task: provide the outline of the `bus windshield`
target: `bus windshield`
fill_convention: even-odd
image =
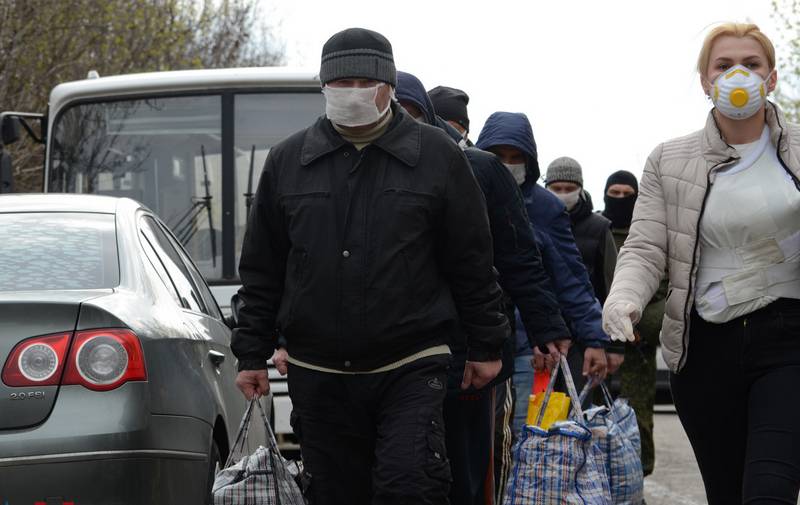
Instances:
[[[52,132],[46,187],[49,192],[86,193],[127,197],[140,201],[160,216],[183,244],[209,282],[235,282],[238,277],[236,270],[247,219],[247,211],[269,149],[283,139],[309,125],[325,110],[321,93],[235,93],[232,107],[227,112],[233,119],[232,156],[223,156],[224,138],[231,133],[223,131],[223,100],[220,94],[190,96],[156,97],[87,103],[72,106],[58,114]],[[224,159],[232,159],[233,188],[224,188]],[[233,212],[234,229],[224,229],[223,213]],[[235,257],[233,261],[226,261],[225,254]]]

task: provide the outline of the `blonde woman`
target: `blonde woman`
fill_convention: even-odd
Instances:
[[[796,504],[800,485],[800,179],[800,127],[788,123],[780,109],[766,98],[777,84],[773,43],[754,25],[729,23],[714,28],[705,39],[697,64],[702,86],[714,105],[703,130],[659,145],[647,160],[629,236],[619,255],[615,276],[604,310],[604,328],[615,340],[634,340],[632,328],[668,269],[669,287],[661,338],[662,353],[671,370],[671,385],[676,409],[695,452],[710,504]]]

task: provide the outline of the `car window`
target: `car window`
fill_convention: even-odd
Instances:
[[[207,309],[207,314],[213,317],[221,320],[222,316],[221,312],[213,295],[207,285],[204,279],[184,250],[178,243],[173,235],[162,225],[159,226],[161,230],[179,255],[185,268],[190,274],[198,291],[199,291]]]
[[[153,246],[147,236],[143,231],[140,231],[140,243],[141,243],[146,256],[154,268],[158,276],[178,306],[183,306],[176,287],[166,270],[161,260],[158,256]]]
[[[0,213],[0,291],[58,290],[112,288],[119,284],[119,263],[116,238],[115,219],[113,214],[66,212],[33,212],[29,213]]]
[[[141,220],[141,230],[154,249],[170,277],[176,288],[182,304],[187,309],[198,312],[207,313],[205,305],[195,286],[190,274],[181,260],[179,254],[153,218],[145,215]]]

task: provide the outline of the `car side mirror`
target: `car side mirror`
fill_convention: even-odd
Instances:
[[[11,159],[11,157],[0,145],[0,194],[10,193],[14,193],[14,177]]]
[[[19,121],[16,117],[8,116],[4,116],[0,125],[0,144],[5,145],[9,145],[16,142],[20,139],[20,125]]]
[[[228,327],[232,329],[237,328],[239,321],[239,314],[242,304],[242,302],[237,292],[231,298],[230,307],[231,311],[230,315],[225,317],[225,322]]]

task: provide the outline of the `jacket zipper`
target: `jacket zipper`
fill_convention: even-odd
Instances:
[[[797,190],[800,191],[800,180],[789,168],[786,164],[781,155],[780,150],[781,143],[782,145],[784,129],[776,115],[776,120],[780,129],[780,133],[776,148],[776,155],[783,169],[789,174],[793,181]]]
[[[692,280],[697,258],[697,251],[699,247],[699,237],[701,221],[706,207],[707,199],[712,187],[711,178],[711,174],[714,170],[723,165],[736,160],[733,156],[726,160],[717,164],[710,169],[707,174],[707,186],[703,198],[700,211],[697,222],[696,229],[695,241],[690,269],[690,274],[686,299],[683,313],[684,325],[682,339],[682,354],[679,360],[678,371],[684,367],[687,354],[688,343],[687,338],[689,323],[687,312],[690,300],[692,297],[693,284]]]

